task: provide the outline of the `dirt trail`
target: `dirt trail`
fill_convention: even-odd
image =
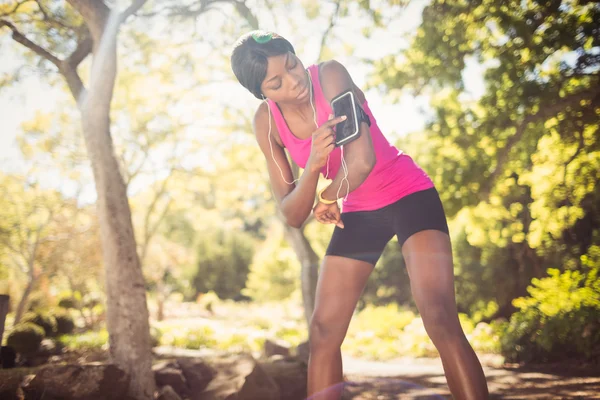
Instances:
[[[344,356],[344,366],[346,381],[345,399],[359,400],[434,399],[439,400],[451,398],[446,384],[441,363],[438,359],[416,359],[408,358],[386,362],[365,361]],[[569,364],[531,366],[526,368],[492,366],[493,362],[482,360],[490,391],[490,399],[600,399],[600,370],[582,366]]]

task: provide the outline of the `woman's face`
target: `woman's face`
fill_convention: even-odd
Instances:
[[[293,53],[289,52],[288,53],[268,58],[268,64],[266,76],[261,86],[261,90],[264,96],[278,103],[288,103],[293,104],[307,101],[310,93],[309,86],[309,79],[302,63]]]

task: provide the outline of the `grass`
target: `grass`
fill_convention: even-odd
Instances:
[[[208,348],[236,353],[243,352],[260,353],[266,339],[283,342],[292,348],[309,338],[302,306],[293,301],[261,304],[213,300],[210,314],[201,304],[172,302],[164,308],[172,312],[164,321],[151,321],[153,341],[154,345],[191,349]],[[424,357],[437,357],[438,353],[426,333],[419,315],[395,305],[379,306],[368,306],[354,315],[342,348],[343,352],[354,357],[383,361],[405,356]],[[499,353],[499,340],[497,330],[494,326],[480,323],[476,325],[465,315],[460,315],[461,324],[475,350],[481,353]],[[105,350],[108,345],[108,333],[104,329],[73,335],[63,335],[58,339],[68,350]]]

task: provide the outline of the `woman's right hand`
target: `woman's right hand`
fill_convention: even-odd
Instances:
[[[338,123],[346,119],[346,116],[334,117],[330,114],[328,121],[323,124],[313,133],[312,138],[311,152],[307,161],[307,166],[314,172],[318,172],[326,165],[328,156],[332,152],[335,147],[335,134],[333,127]]]

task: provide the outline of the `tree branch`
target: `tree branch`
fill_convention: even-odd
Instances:
[[[70,56],[68,57],[67,62],[72,68],[76,68],[92,51],[93,45],[93,41],[89,34],[90,33],[86,33],[83,39],[79,41],[76,48]]]
[[[124,23],[128,17],[134,14],[145,4],[147,0],[133,0],[129,7],[123,11],[120,15],[120,22],[118,23]]]
[[[317,61],[321,61],[325,47],[328,36],[330,32],[333,28],[335,26],[335,22],[339,13],[340,8],[341,4],[341,0],[337,0],[335,4],[335,9],[330,18],[330,21],[328,26],[324,32],[321,39],[321,43]]]
[[[504,147],[497,156],[497,162],[496,166],[488,178],[484,187],[482,187],[481,193],[484,198],[488,197],[495,182],[503,171],[504,167],[508,160],[509,155],[513,147],[520,141],[526,130],[527,126],[531,123],[537,122],[541,120],[546,119],[562,110],[569,105],[573,104],[577,104],[584,99],[591,99],[600,94],[600,87],[592,87],[592,88],[564,97],[552,105],[541,109],[535,114],[528,115],[517,125],[515,134],[508,139]]]
[[[53,55],[48,51],[33,42],[27,38],[10,22],[6,20],[0,19],[0,27],[5,26],[12,30],[12,38],[19,43],[28,48],[43,58],[53,63],[58,68],[60,68],[60,59]]]

